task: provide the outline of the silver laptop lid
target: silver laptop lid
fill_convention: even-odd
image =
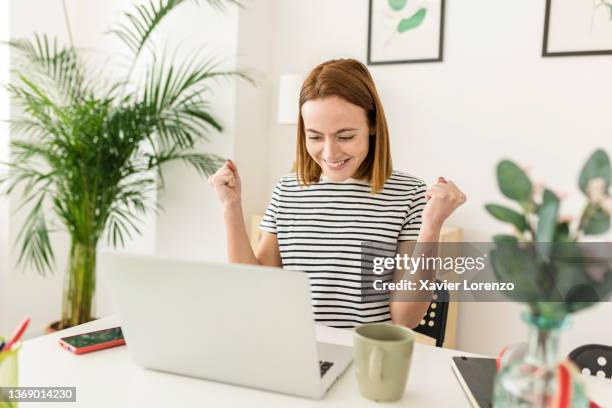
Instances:
[[[231,264],[219,264],[107,253],[100,254],[99,269],[108,279],[129,352],[136,363],[146,368],[309,397],[320,397],[324,391],[321,383],[307,274],[274,268]]]

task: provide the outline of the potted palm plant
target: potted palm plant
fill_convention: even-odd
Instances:
[[[159,0],[139,5],[123,15],[123,21],[109,32],[129,48],[131,63],[122,76],[101,80],[99,72],[93,73],[81,51],[74,46],[68,19],[69,45],[63,46],[46,35],[36,35],[33,40],[17,39],[9,43],[16,56],[12,83],[7,86],[14,102],[20,109],[20,114],[11,121],[14,134],[7,174],[0,181],[4,193],[18,192],[22,199],[20,210],[28,212],[16,240],[19,250],[18,263],[33,266],[41,275],[53,270],[54,256],[50,237],[58,225],[68,232],[71,241],[59,329],[80,324],[94,319],[92,308],[96,282],[96,254],[99,241],[106,238],[111,246],[120,246],[135,233],[140,233],[139,221],[143,215],[157,208],[148,198],[150,192],[162,186],[162,165],[172,161],[183,161],[203,175],[213,174],[223,160],[216,155],[197,152],[195,146],[213,131],[221,131],[222,127],[211,111],[209,98],[211,82],[219,78],[241,77],[250,80],[245,73],[218,70],[219,63],[213,58],[194,56],[183,62],[177,62],[156,51],[150,43],[151,36],[165,18],[186,0]],[[213,6],[219,8],[234,1],[207,0]],[[137,66],[144,66],[143,73],[136,78]]]

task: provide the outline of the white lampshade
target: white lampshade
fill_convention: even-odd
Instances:
[[[290,125],[295,125],[297,124],[299,104],[299,97],[302,84],[302,76],[297,74],[287,74],[281,76],[279,81],[278,104],[278,111],[277,120],[279,124]]]

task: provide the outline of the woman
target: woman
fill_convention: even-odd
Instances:
[[[316,322],[336,327],[352,327],[364,323],[388,321],[414,328],[427,310],[430,301],[393,301],[388,292],[382,298],[362,296],[362,244],[373,242],[396,248],[398,254],[411,254],[415,244],[437,242],[444,221],[466,198],[454,183],[441,177],[429,190],[421,179],[392,169],[387,123],[374,83],[366,67],[355,59],[329,60],[314,68],[304,82],[300,93],[297,141],[296,172],[281,178],[274,190],[271,201],[261,224],[262,237],[255,252],[251,249],[242,215],[240,178],[236,165],[228,160],[220,170],[208,179],[223,204],[228,243],[229,262],[275,266],[309,273]]]

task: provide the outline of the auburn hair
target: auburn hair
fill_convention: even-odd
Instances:
[[[364,109],[366,113],[369,127],[375,131],[369,135],[369,149],[366,157],[352,177],[361,180],[366,180],[371,186],[372,194],[382,191],[385,182],[392,174],[392,164],[387,123],[382,105],[373,80],[365,65],[354,59],[337,59],[324,62],[313,69],[304,81],[300,92],[295,171],[301,184],[308,185],[319,180],[322,172],[321,168],[308,153],[306,146],[306,140],[304,124],[301,109],[304,103],[313,99],[336,96]]]

